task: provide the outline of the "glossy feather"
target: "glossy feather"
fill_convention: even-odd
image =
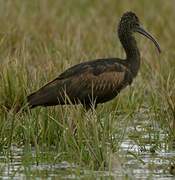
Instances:
[[[115,97],[120,91],[123,88],[132,82],[132,75],[128,68],[124,64],[120,64],[122,60],[114,58],[109,59],[101,59],[87,62],[76,65],[70,68],[61,74],[54,80],[50,82],[36,92],[28,96],[28,101],[31,108],[38,106],[47,106],[69,104],[71,103],[74,104],[82,103],[87,110],[90,107],[94,104],[94,105],[105,102]]]
[[[30,108],[33,108],[37,106],[48,106],[70,104],[77,104],[81,103],[87,109],[92,107],[96,107],[98,103],[103,103],[112,99],[118,95],[118,94],[123,88],[132,83],[132,81],[136,76],[140,67],[140,53],[135,39],[132,33],[137,32],[147,37],[154,43],[160,53],[161,51],[159,45],[155,39],[146,31],[140,26],[139,20],[137,16],[132,12],[127,12],[123,14],[118,27],[118,34],[120,41],[124,48],[126,53],[126,59],[113,58],[99,59],[92,61],[84,62],[74,66],[68,69],[61,74],[55,79],[27,97],[27,100]]]

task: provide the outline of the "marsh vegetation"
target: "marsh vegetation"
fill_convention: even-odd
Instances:
[[[174,0],[167,1],[153,0],[151,6],[149,1],[144,0],[138,1],[90,1],[34,0],[27,1],[17,0],[0,1],[0,105],[0,167],[1,177],[9,176],[16,177],[27,176],[48,178],[46,177],[89,178],[97,177],[102,178],[109,177],[113,178],[118,177],[124,178],[137,177],[167,177],[171,178],[169,171],[175,160],[173,149],[173,143],[175,135],[175,43],[173,38],[175,34],[175,25],[173,21],[175,17]],[[145,28],[151,32],[160,43],[163,52],[159,57],[152,43],[146,39],[136,35],[142,58],[140,71],[133,84],[127,88],[115,99],[98,107],[94,112],[85,112],[82,106],[60,106],[45,108],[37,108],[31,111],[27,109],[25,102],[26,95],[34,91],[57,76],[67,68],[77,63],[104,57],[125,57],[124,51],[117,37],[116,28],[122,14],[128,10],[132,10],[139,16]],[[15,109],[20,104],[27,111],[14,113]]]

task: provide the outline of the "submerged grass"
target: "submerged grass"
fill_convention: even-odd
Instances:
[[[24,147],[24,165],[28,160],[30,164],[34,160],[25,154],[30,154],[34,146],[36,155],[34,161],[39,163],[44,161],[53,163],[65,161],[71,162],[90,169],[99,169],[101,170],[113,168],[113,161],[114,157],[118,157],[118,153],[124,137],[128,136],[144,149],[147,142],[143,142],[136,127],[135,133],[129,134],[126,130],[128,126],[133,126],[143,119],[151,124],[154,133],[149,135],[148,142],[154,149],[165,148],[161,146],[160,134],[157,130],[157,125],[166,134],[168,134],[164,140],[165,143],[170,143],[175,137],[175,63],[174,59],[175,55],[173,38],[175,34],[175,27],[173,23],[170,19],[175,17],[174,6],[174,1],[165,1],[155,0],[150,6],[150,2],[143,0],[135,2],[128,1],[79,1],[33,0],[29,1],[15,0],[13,1],[7,0],[5,1],[0,1],[0,19],[1,23],[0,32],[0,121],[0,149],[3,155],[7,155],[10,151],[11,146]],[[105,57],[124,57],[124,52],[116,36],[116,23],[118,23],[120,16],[127,10],[132,10],[136,12],[144,26],[157,38],[162,48],[162,55],[158,56],[152,44],[148,42],[142,37],[138,36],[142,57],[142,63],[140,72],[133,84],[122,92],[116,99],[103,105],[99,105],[96,111],[92,112],[85,112],[81,106],[71,106],[43,108],[37,108],[32,111],[13,113],[20,105],[25,106],[25,96],[37,89],[56,76],[65,69],[77,63],[90,59]]]

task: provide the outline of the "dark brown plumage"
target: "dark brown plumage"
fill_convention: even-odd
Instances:
[[[140,54],[135,40],[133,36],[133,32],[138,32],[152,40],[160,53],[160,48],[158,44],[154,38],[140,26],[139,20],[137,16],[132,12],[128,12],[123,14],[118,27],[118,32],[119,38],[126,52],[126,59],[124,60],[117,58],[113,58],[99,59],[78,64],[68,69],[64,72],[58,76],[58,77],[27,97],[27,100],[30,108],[33,108],[37,106],[48,106],[70,104],[77,104],[81,103],[87,110],[93,106],[96,107],[98,103],[103,103],[112,99],[117,96],[122,89],[128,85],[130,85],[137,74],[140,66]]]

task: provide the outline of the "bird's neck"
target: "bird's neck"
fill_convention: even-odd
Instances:
[[[131,71],[134,77],[137,75],[140,65],[140,54],[139,50],[137,46],[137,43],[135,39],[131,33],[125,33],[127,32],[120,34],[119,33],[119,37],[122,44],[125,50],[126,54],[126,58],[127,64],[128,64]]]

